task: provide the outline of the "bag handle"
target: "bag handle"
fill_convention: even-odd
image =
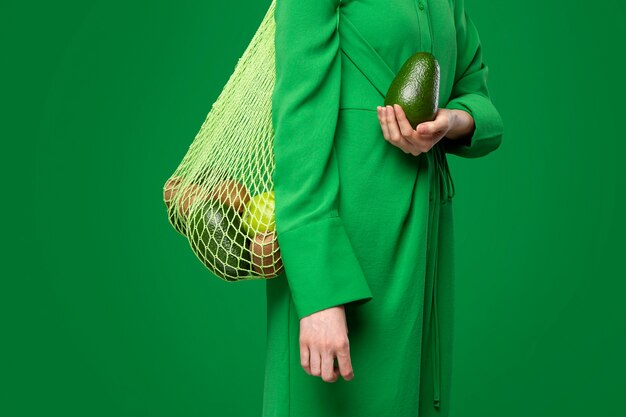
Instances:
[[[365,77],[376,89],[384,99],[391,83],[395,77],[395,74],[380,55],[376,51],[351,21],[338,10],[340,17],[338,27],[340,39],[340,47],[346,55]]]

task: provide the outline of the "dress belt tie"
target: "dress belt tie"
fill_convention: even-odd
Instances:
[[[451,176],[445,153],[439,142],[426,154],[427,158],[432,165],[430,177],[431,194],[430,211],[430,227],[428,241],[428,251],[427,258],[429,262],[429,268],[427,276],[431,276],[433,281],[432,286],[430,324],[430,337],[432,345],[433,375],[433,398],[434,406],[438,408],[440,404],[441,382],[440,338],[437,301],[438,261],[440,204],[448,204],[455,194],[454,183]]]
[[[431,219],[430,223],[432,228],[429,235],[429,248],[428,252],[429,266],[432,270],[433,282],[431,325],[430,329],[433,351],[434,406],[439,408],[441,387],[441,372],[439,344],[439,332],[436,301],[437,279],[437,260],[439,213],[439,205],[448,203],[454,196],[455,192],[454,185],[442,144],[439,142],[425,154],[432,166],[430,176],[431,196],[430,213]],[[343,52],[374,87],[384,99],[387,91],[396,74],[348,18],[337,8],[337,26],[340,39],[340,47]]]
[[[453,198],[455,194],[455,186],[450,171],[445,151],[444,150],[440,141],[430,151],[434,151],[434,164],[439,176],[441,187],[440,191],[441,193],[441,203],[445,204]]]

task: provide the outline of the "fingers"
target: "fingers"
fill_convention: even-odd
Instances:
[[[310,364],[310,351],[308,345],[303,343],[300,343],[300,353],[301,365],[304,370],[307,374],[312,375]]]
[[[349,347],[346,341],[346,344],[334,352],[329,350],[321,354],[316,350],[305,345],[300,347],[301,364],[306,373],[313,376],[321,376],[324,381],[334,383],[340,375],[347,381],[352,380],[354,376],[349,350]],[[337,360],[338,366],[335,366],[335,357]]]
[[[416,130],[420,138],[428,143],[435,142],[443,136],[443,131],[440,125],[434,121],[429,122],[424,122],[418,125]]]
[[[329,351],[322,354],[322,363],[321,376],[324,381],[332,383],[336,381],[338,377],[338,373],[335,371],[334,364],[334,353]]]
[[[390,137],[389,130],[387,125],[386,116],[386,108],[384,107],[378,106],[377,111],[378,111],[378,115],[379,123],[380,123],[384,138],[388,141]]]
[[[378,108],[378,115],[380,124],[383,131],[383,135],[387,141],[403,150],[406,153],[410,153],[416,156],[421,152],[415,145],[406,139],[403,133],[408,131],[406,124],[404,122],[402,128],[399,126],[394,107],[390,106],[379,107]],[[413,131],[413,130],[409,123],[410,130]]]
[[[321,376],[321,362],[320,353],[316,350],[312,348],[310,348],[310,374],[314,376]]]
[[[396,112],[396,118],[402,134],[406,137],[410,137],[414,135],[415,131],[409,121],[404,111],[400,105],[394,104],[395,114]]]
[[[406,140],[402,134],[397,121],[395,112],[393,106],[385,106],[385,122],[386,122],[389,134],[389,140],[394,144],[402,149],[407,153],[415,151],[413,145]]]
[[[421,123],[416,127],[416,131],[420,139],[422,140],[431,147],[441,139],[447,133],[450,128],[449,109],[438,109],[435,120]]]
[[[414,130],[404,111],[400,105],[394,103],[394,106],[378,106],[378,116],[385,139],[390,143],[400,148],[406,153],[410,153],[416,156],[423,152],[427,152],[440,140],[447,134],[452,123],[450,110],[446,109],[438,109],[434,120],[418,124]]]
[[[350,357],[349,346],[347,348],[339,350],[337,353],[337,359],[340,373],[343,378],[347,381],[352,380],[354,376],[353,370]]]
[[[320,377],[326,382],[335,382],[341,376],[350,381],[353,377],[349,346],[347,323],[345,312],[342,306],[322,310],[300,320],[300,359],[302,367],[307,374]],[[337,366],[334,362],[337,357]]]
[[[386,122],[387,122],[391,140],[399,141],[402,139],[404,139],[398,125],[396,116],[395,112],[391,106],[386,106]]]

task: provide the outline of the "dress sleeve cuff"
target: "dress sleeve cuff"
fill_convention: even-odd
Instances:
[[[446,137],[442,140],[445,152],[468,158],[474,158],[484,156],[497,149],[501,145],[503,130],[503,124],[499,113],[489,98],[479,94],[466,94],[450,101],[444,108],[450,109],[463,110],[470,114],[474,118],[475,129],[472,136],[468,138],[451,139]]]
[[[335,216],[297,227],[284,233],[277,233],[280,251],[289,286],[299,319],[324,309],[352,302],[362,304],[372,299],[373,297],[363,272],[354,252],[340,217]]]

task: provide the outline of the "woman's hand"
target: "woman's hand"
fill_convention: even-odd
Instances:
[[[340,305],[319,311],[304,317],[300,321],[300,351],[301,365],[307,374],[315,376],[321,376],[325,382],[336,382],[340,373],[345,380],[350,380],[354,377],[350,357],[347,323],[344,306]],[[338,368],[333,365],[336,356],[338,363]]]
[[[396,104],[392,106],[378,106],[378,117],[384,137],[388,142],[408,153],[416,156],[423,152],[427,152],[440,140],[444,137],[451,139],[466,138],[474,131],[474,120],[470,114],[462,110],[439,108],[436,114],[435,120],[421,123],[414,130],[400,105]]]

